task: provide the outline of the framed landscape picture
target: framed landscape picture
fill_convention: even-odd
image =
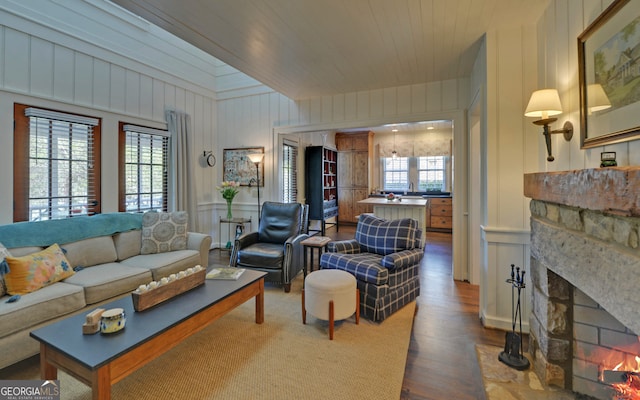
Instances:
[[[578,38],[581,127],[581,149],[632,140],[640,139],[640,1],[630,0],[615,0]]]
[[[257,173],[261,174],[259,180],[260,186],[264,186],[264,169],[263,162],[259,163],[258,170],[256,172],[256,165],[250,161],[248,155],[255,153],[264,153],[264,147],[256,147],[252,148],[235,148],[223,150],[223,180],[239,182],[240,186],[256,186],[257,182]]]

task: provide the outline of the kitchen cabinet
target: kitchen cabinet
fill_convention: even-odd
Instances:
[[[359,204],[358,201],[367,198],[370,192],[370,181],[373,150],[373,132],[366,131],[353,133],[336,133],[335,141],[338,152],[337,158],[338,162],[338,207],[341,222],[356,223],[358,214],[372,212],[372,206]]]
[[[353,189],[338,189],[338,208],[341,222],[353,222],[355,219],[355,210],[353,206]]]
[[[452,198],[429,198],[428,210],[429,220],[429,228],[436,230],[452,230]]]
[[[336,140],[336,148],[340,151],[365,151],[369,152],[372,145],[373,136],[373,132],[368,131],[364,132],[360,132],[346,133],[340,132],[336,133],[335,142]]]

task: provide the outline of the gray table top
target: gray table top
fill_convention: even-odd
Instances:
[[[91,335],[82,334],[82,325],[85,321],[85,315],[92,310],[69,317],[31,332],[31,337],[50,346],[74,359],[89,369],[95,370],[196,314],[264,276],[266,273],[247,269],[237,280],[216,280],[206,279],[204,284],[172,298],[149,309],[139,312],[134,311],[132,299],[130,295],[95,308],[124,308],[126,323],[124,330],[111,334],[98,333]]]

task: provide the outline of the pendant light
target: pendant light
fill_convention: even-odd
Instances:
[[[392,154],[392,158],[395,159],[397,157],[396,144],[396,132],[398,131],[397,129],[393,129],[392,131],[394,136],[394,142]]]

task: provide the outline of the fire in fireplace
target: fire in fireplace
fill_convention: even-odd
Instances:
[[[600,378],[601,382],[612,387],[616,393],[613,399],[620,400],[640,400],[640,356],[633,354],[639,350],[636,344],[627,348],[615,349],[609,351],[602,357]]]
[[[603,375],[603,381],[604,383],[612,386],[617,393],[615,397],[616,400],[631,400],[640,399],[640,373],[636,371],[604,370]]]

